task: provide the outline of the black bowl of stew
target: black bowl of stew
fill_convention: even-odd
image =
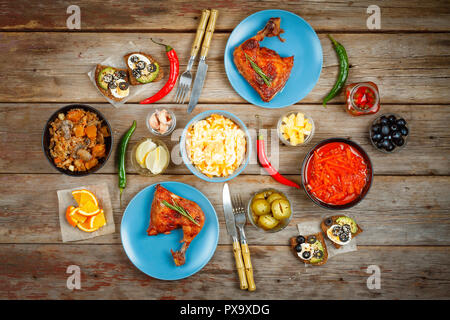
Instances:
[[[342,138],[331,138],[322,141],[315,145],[308,153],[303,160],[301,173],[302,175],[302,185],[309,198],[316,204],[323,208],[335,210],[341,210],[351,208],[360,202],[368,193],[372,183],[373,177],[372,163],[368,155],[360,145],[348,139]]]
[[[64,174],[71,176],[85,176],[95,172],[102,168],[109,158],[112,151],[113,141],[112,130],[109,123],[101,112],[91,106],[80,104],[70,104],[59,109],[50,116],[44,128],[42,136],[42,146],[46,157],[49,162],[55,169]],[[102,126],[106,127],[105,131],[109,132],[109,136],[103,136],[103,142],[105,151],[103,156],[98,158],[98,163],[95,165],[84,171],[73,171],[60,167],[55,164],[55,160],[50,151],[51,147],[51,141],[52,135],[50,131],[53,122],[62,114],[66,116],[69,111],[75,109],[80,109],[86,112],[90,112],[96,115]]]

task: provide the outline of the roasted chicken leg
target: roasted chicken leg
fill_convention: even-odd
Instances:
[[[283,89],[289,77],[294,61],[294,56],[288,57],[281,57],[273,50],[264,47],[260,47],[259,42],[266,37],[278,37],[280,41],[285,42],[280,36],[284,31],[280,26],[280,18],[271,18],[263,29],[258,32],[255,36],[249,39],[244,42],[234,50],[234,63],[241,74],[258,93],[261,97],[263,101],[267,102],[271,101],[276,94]],[[251,60],[257,65],[267,77],[269,83],[268,85],[252,65]]]
[[[182,228],[183,232],[182,246],[179,251],[171,251],[176,266],[182,266],[185,262],[185,253],[191,242],[198,234],[201,230],[204,224],[205,217],[203,212],[199,206],[194,202],[180,197],[169,191],[160,185],[157,184],[151,208],[151,213],[150,224],[147,232],[150,236],[162,233],[164,234],[168,234],[175,229]],[[165,206],[162,202],[164,200],[173,205],[177,205],[183,207],[193,218],[200,225],[197,225],[176,211]]]

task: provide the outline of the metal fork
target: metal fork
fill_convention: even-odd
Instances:
[[[203,9],[201,18],[198,26],[196,35],[191,51],[190,58],[187,67],[186,71],[180,76],[178,84],[175,98],[175,102],[183,104],[189,92],[191,87],[192,79],[191,69],[194,62],[202,41],[205,31],[207,22],[210,15],[210,10]]]
[[[240,195],[235,195],[232,200],[233,206],[233,212],[235,216],[235,223],[239,230],[240,235],[241,249],[242,253],[247,277],[248,287],[248,291],[254,291],[256,288],[255,283],[253,277],[253,270],[250,257],[250,253],[245,235],[244,228],[246,221],[245,209],[242,201]]]

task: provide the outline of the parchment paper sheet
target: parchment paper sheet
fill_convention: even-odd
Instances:
[[[113,215],[113,211],[109,194],[107,183],[102,183],[102,184],[83,186],[70,189],[60,190],[57,191],[59,208],[59,216],[62,239],[63,242],[84,240],[107,234],[111,234],[115,232],[115,227]],[[77,206],[77,204],[71,193],[74,190],[79,190],[82,189],[86,189],[92,192],[97,198],[99,202],[99,207],[104,210],[106,221],[106,225],[93,232],[85,232],[76,227],[71,226],[66,219],[66,210],[69,205]]]

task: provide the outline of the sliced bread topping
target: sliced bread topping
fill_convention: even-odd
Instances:
[[[323,220],[321,224],[321,228],[335,247],[338,248],[349,243],[356,236],[363,231],[353,218],[346,216],[332,216]]]
[[[332,225],[327,231],[327,235],[330,240],[340,245],[344,245],[349,243],[351,241],[352,237],[350,230],[350,226],[347,224],[343,225],[345,226],[337,225]]]
[[[147,83],[151,82],[156,79],[159,73],[159,65],[156,61],[152,61],[147,57],[143,55],[138,53],[134,53],[129,56],[127,62],[128,66],[131,71],[131,75],[140,83]]]
[[[304,261],[307,261],[312,264],[316,264],[322,262],[324,259],[325,254],[324,253],[325,250],[320,239],[316,235],[311,235],[306,237],[299,235],[295,240],[296,244],[294,248],[296,252],[298,257]]]
[[[122,79],[119,80],[117,80],[113,88],[110,87],[111,94],[115,97],[121,99],[129,95],[129,83]]]
[[[127,73],[125,70],[118,70],[112,67],[107,66],[103,66],[97,65],[97,76],[96,81],[99,88],[102,93],[106,96],[112,99],[119,101],[128,96],[129,94],[129,85]]]

